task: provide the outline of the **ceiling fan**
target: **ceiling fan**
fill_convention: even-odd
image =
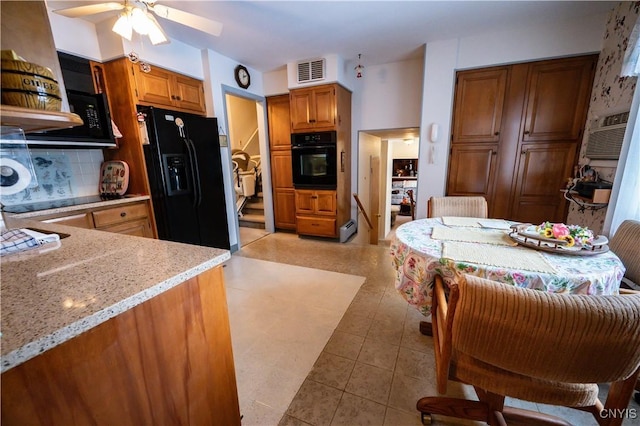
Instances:
[[[220,36],[223,27],[222,23],[215,21],[184,11],[159,4],[154,0],[124,0],[124,2],[108,2],[53,10],[53,12],[67,17],[74,18],[112,11],[121,11],[118,19],[114,25],[112,30],[128,40],[131,40],[133,31],[142,35],[148,35],[153,45],[169,43],[169,39],[153,15],[184,25],[215,36]]]

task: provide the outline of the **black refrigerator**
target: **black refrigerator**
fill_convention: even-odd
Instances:
[[[138,106],[139,120],[145,120],[149,143],[143,146],[159,239],[226,249],[230,248],[217,120],[186,113],[151,107]]]

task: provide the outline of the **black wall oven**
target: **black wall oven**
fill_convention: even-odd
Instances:
[[[293,182],[295,188],[320,189],[336,189],[337,177],[337,154],[336,143],[337,135],[335,131],[294,134],[291,135],[292,145],[292,160]]]

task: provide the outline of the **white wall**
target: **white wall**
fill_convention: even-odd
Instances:
[[[505,31],[501,30],[471,37],[426,43],[424,63],[424,88],[422,94],[421,143],[422,152],[427,153],[428,137],[427,133],[431,123],[439,123],[441,131],[436,145],[436,158],[433,164],[428,164],[427,155],[422,155],[419,162],[418,191],[418,199],[425,200],[432,196],[444,196],[449,146],[449,136],[450,132],[456,70],[535,60],[597,52],[601,49],[607,13],[601,15],[572,20],[562,24],[536,24],[529,27],[522,27],[515,31]],[[426,217],[426,203],[418,203],[416,210],[416,217]]]
[[[381,138],[365,133],[360,133],[359,140],[358,155],[354,156],[358,164],[358,169],[361,172],[357,174],[358,186],[353,188],[353,192],[357,192],[363,206],[370,220],[372,220],[373,213],[371,209],[370,195],[371,195],[370,187],[372,183],[370,180],[371,160],[372,157],[380,157],[381,153]],[[359,243],[368,244],[369,238],[369,229],[365,219],[363,218],[362,214],[358,214],[357,220],[358,226],[358,233],[354,240]],[[380,204],[381,215],[384,212],[385,206]],[[383,173],[385,166],[381,164],[381,173]],[[374,184],[380,187],[380,182],[375,182]],[[379,226],[385,226],[382,221]]]
[[[392,158],[397,159],[419,158],[419,141],[415,141],[411,144],[407,144],[401,139],[393,139],[389,141],[392,148]]]

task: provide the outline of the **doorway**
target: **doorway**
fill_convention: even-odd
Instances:
[[[239,248],[259,239],[273,232],[273,214],[270,179],[270,173],[268,165],[268,152],[266,136],[266,116],[265,99],[227,87],[224,91],[224,104],[226,121],[228,150],[231,164],[230,170],[233,190],[230,197],[234,206],[234,225]]]
[[[417,184],[420,128],[399,128],[391,129],[360,131],[358,137],[358,167],[357,194],[373,226],[371,230],[362,214],[358,211],[358,233],[353,240],[366,245],[371,241],[386,242],[391,239],[396,228],[414,218],[418,191]]]

